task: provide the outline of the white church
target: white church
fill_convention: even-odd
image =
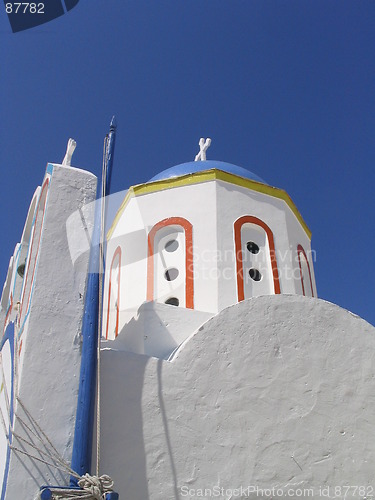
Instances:
[[[71,166],[75,143],[71,140],[62,164],[48,163],[44,178],[32,198],[22,234],[11,258],[1,298],[0,320],[3,330],[1,346],[0,441],[1,500],[97,499],[176,500],[200,498],[370,498],[375,495],[375,328],[351,312],[317,298],[311,232],[289,195],[246,169],[223,161],[208,160],[210,140],[201,139],[196,160],[177,165],[126,191],[115,215],[109,218],[110,183],[116,128],[112,121],[103,162],[103,179],[97,200],[98,179],[91,173]]]

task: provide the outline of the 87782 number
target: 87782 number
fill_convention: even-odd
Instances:
[[[44,3],[23,3],[16,2],[12,3],[6,3],[6,13],[8,14],[15,13],[13,14],[21,13],[19,14],[24,14],[28,12],[32,14],[44,14]]]

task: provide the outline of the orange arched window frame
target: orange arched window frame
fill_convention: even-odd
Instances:
[[[269,226],[260,219],[254,216],[250,216],[246,215],[241,217],[235,221],[234,226],[235,251],[236,263],[237,285],[237,293],[239,302],[244,300],[245,296],[243,270],[243,255],[241,234],[242,226],[245,224],[249,223],[257,225],[262,228],[266,232],[269,244],[271,264],[274,286],[274,290],[275,294],[281,294],[278,268],[277,264],[274,240],[273,234]]]
[[[121,248],[122,247],[118,246],[115,251],[112,258],[109,274],[108,302],[107,314],[106,331],[106,339],[108,339],[108,334],[110,311],[111,294],[112,280],[113,268],[117,255],[118,257],[118,286],[117,295],[116,316],[116,320],[115,337],[118,337],[119,321],[120,294],[121,263]]]
[[[47,198],[47,192],[45,193],[46,190],[48,190],[49,182],[49,178],[47,178],[44,183],[41,190],[38,202],[35,213],[35,219],[34,226],[36,229],[39,213],[40,205],[43,199],[43,204],[42,221],[38,237],[37,246],[32,272],[31,283],[29,290],[26,306],[25,310],[27,315],[31,295],[38,256],[40,243],[44,220]],[[25,275],[23,291],[22,295],[20,312],[19,316],[21,321],[22,316],[22,312],[24,304],[24,297],[28,281],[30,268],[30,258]],[[29,255],[32,256],[32,253],[35,241],[35,231],[32,237],[32,241]]]
[[[155,237],[158,231],[169,226],[179,226],[183,228],[185,233],[185,256],[186,278],[185,290],[186,300],[186,308],[194,309],[194,279],[193,256],[192,224],[184,218],[180,217],[171,217],[162,220],[153,226],[148,235],[148,249],[147,272],[147,301],[154,301],[154,249]]]
[[[300,271],[300,276],[302,287],[302,291],[304,296],[306,295],[305,292],[304,282],[302,269],[300,255],[302,253],[304,257],[307,264],[308,271],[309,275],[310,285],[311,289],[312,297],[314,297],[314,292],[313,288],[312,281],[310,266],[306,253],[303,247],[299,244],[297,247],[297,251],[299,267]]]

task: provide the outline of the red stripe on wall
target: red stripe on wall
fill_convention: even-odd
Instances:
[[[309,262],[307,258],[307,256],[301,244],[300,246],[300,243],[297,247],[298,263],[299,263],[300,275],[302,287],[302,291],[304,296],[306,295],[305,292],[304,281],[303,277],[302,268],[300,260],[300,253],[302,253],[303,254],[307,264],[309,275],[311,291],[312,297],[314,297],[313,285],[312,284],[311,272]]]

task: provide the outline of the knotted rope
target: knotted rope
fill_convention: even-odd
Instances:
[[[79,479],[78,484],[81,489],[73,489],[67,488],[63,489],[51,487],[48,487],[48,490],[52,496],[50,498],[54,500],[77,500],[75,499],[84,500],[104,500],[107,493],[111,493],[113,490],[114,481],[107,475],[97,476],[93,476],[86,474]],[[38,497],[40,500],[41,496]]]
[[[85,474],[78,482],[78,485],[86,492],[90,493],[93,499],[98,500],[102,500],[105,494],[109,492],[113,491],[113,487],[114,483],[112,479],[108,475],[96,476],[90,476],[89,474]]]

